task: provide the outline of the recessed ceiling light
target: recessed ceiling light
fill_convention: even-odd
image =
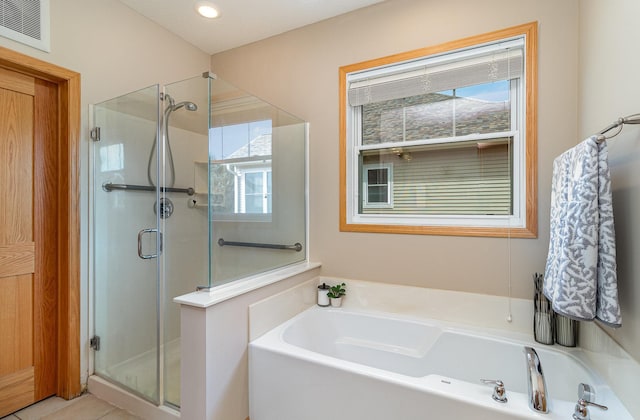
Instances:
[[[195,8],[198,13],[202,16],[206,18],[210,18],[211,19],[219,17],[219,12],[214,4],[208,1],[200,1],[195,4]]]

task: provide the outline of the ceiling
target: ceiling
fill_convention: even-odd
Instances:
[[[212,0],[220,12],[220,17],[213,19],[207,19],[196,14],[194,6],[197,0],[120,0],[121,2],[209,54],[213,54],[260,40],[383,1],[385,0]]]

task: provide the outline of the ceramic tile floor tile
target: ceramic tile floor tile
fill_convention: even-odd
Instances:
[[[104,401],[99,399],[92,395],[86,395],[77,401],[63,408],[45,416],[41,417],[44,420],[63,420],[75,418],[79,420],[82,419],[99,419],[108,413],[116,409],[114,406]],[[20,414],[15,414],[20,418]]]
[[[117,409],[110,412],[106,415],[105,416],[100,418],[100,420],[141,420],[140,418],[123,409]]]
[[[57,397],[53,397],[28,407],[13,414],[2,418],[0,420],[106,420],[143,420],[124,410],[114,406],[90,394],[86,394],[70,401],[67,401]]]
[[[34,404],[13,414],[21,420],[36,420],[63,408],[73,403],[74,400],[68,401],[58,397],[52,397],[35,404]],[[84,395],[78,398],[85,398]]]

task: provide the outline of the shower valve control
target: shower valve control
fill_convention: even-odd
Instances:
[[[495,385],[493,392],[492,398],[496,401],[502,403],[506,403],[508,400],[506,396],[506,390],[503,381],[499,380],[493,380],[481,379],[482,383],[490,385]]]
[[[154,203],[154,214],[158,214],[161,219],[167,219],[173,214],[174,210],[174,206],[172,201],[168,198],[160,198],[159,202]]]

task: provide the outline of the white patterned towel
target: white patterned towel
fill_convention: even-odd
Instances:
[[[613,327],[621,327],[621,318],[617,286],[615,238],[612,201],[611,183],[606,142],[597,143],[595,137],[591,137],[554,159],[553,168],[549,251],[545,271],[543,292],[552,303],[553,309],[558,313],[577,320],[592,320],[596,318]]]

